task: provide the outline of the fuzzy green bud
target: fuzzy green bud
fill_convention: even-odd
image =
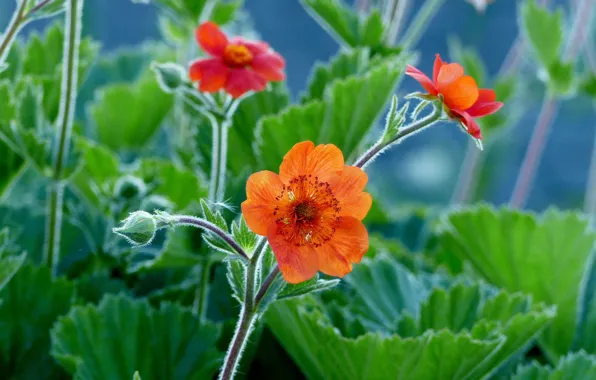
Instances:
[[[132,213],[123,221],[121,226],[112,229],[113,232],[125,238],[130,243],[135,246],[144,246],[150,244],[153,240],[156,234],[158,227],[154,216],[145,211],[137,211]]]

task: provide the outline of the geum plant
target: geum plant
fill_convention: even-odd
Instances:
[[[0,42],[0,376],[13,379],[156,379],[262,378],[454,380],[596,378],[596,312],[593,221],[582,213],[552,209],[540,214],[480,205],[443,210],[434,207],[408,208],[395,190],[386,203],[367,180],[380,180],[375,159],[410,136],[436,124],[456,125],[470,137],[472,164],[494,148],[497,130],[506,136],[520,113],[530,108],[527,88],[537,80],[545,83],[544,104],[523,170],[534,169],[560,100],[594,94],[595,73],[577,62],[585,49],[587,61],[593,63],[588,26],[594,1],[576,0],[568,21],[562,11],[549,11],[546,1],[519,1],[519,34],[499,74],[490,79],[476,51],[451,42],[449,52],[436,55],[428,76],[418,69],[413,50],[430,21],[448,4],[444,0],[357,1],[354,10],[338,0],[303,0],[302,5],[342,47],[329,62],[315,65],[304,92],[292,104],[285,85],[285,58],[257,38],[240,10],[242,1],[190,0],[155,0],[162,40],[99,57],[97,41],[82,35],[86,0],[20,0]],[[37,18],[62,15],[43,32],[19,38],[24,26]],[[423,86],[398,105],[399,83],[405,74]],[[522,177],[522,200],[530,193],[531,175]],[[389,103],[383,130],[375,128]],[[488,2],[474,1],[474,5],[489,12]]]
[[[362,221],[370,210],[373,201],[371,195],[364,190],[369,178],[363,168],[383,152],[411,135],[440,121],[453,120],[479,142],[483,137],[474,118],[490,114],[501,108],[492,89],[478,89],[475,79],[465,75],[460,64],[443,62],[437,54],[432,80],[411,65],[404,72],[420,82],[428,94],[414,93],[407,97],[418,97],[420,101],[409,124],[404,124],[408,103],[399,110],[394,96],[384,130],[377,142],[350,165],[346,165],[342,151],[333,144],[316,145],[311,141],[298,142],[284,156],[277,174],[271,171],[261,171],[250,175],[246,185],[246,200],[241,205],[243,221],[257,237],[246,237],[247,231],[232,235],[208,218],[185,215],[172,215],[159,210],[152,214],[145,211],[133,212],[114,232],[123,236],[134,245],[150,245],[158,229],[188,226],[203,229],[223,244],[211,243],[213,248],[221,250],[228,255],[228,275],[242,307],[233,338],[229,345],[219,378],[231,379],[236,372],[243,351],[251,333],[269,305],[283,293],[296,292],[302,295],[329,288],[337,284],[337,280],[316,279],[319,271],[326,275],[341,278],[352,271],[352,264],[359,263],[369,248],[368,232]],[[219,101],[230,106],[225,112],[225,118],[232,118],[239,102],[258,91],[266,91],[267,83],[284,79],[284,60],[263,42],[248,41],[238,37],[230,39],[211,21],[197,27],[196,37],[199,44],[212,58],[198,60],[189,65],[189,79],[198,82],[196,97],[204,102],[202,110],[211,121],[221,117],[208,107]],[[217,175],[219,193],[225,193],[225,175]],[[270,248],[277,264],[271,267],[265,257]],[[254,242],[248,250],[242,247],[245,238]],[[419,117],[427,106],[430,110],[426,117]]]

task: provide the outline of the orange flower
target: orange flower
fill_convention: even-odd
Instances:
[[[478,89],[476,82],[471,76],[465,76],[463,67],[456,63],[448,63],[442,61],[438,53],[434,63],[432,80],[418,69],[410,65],[407,66],[406,74],[416,79],[430,95],[440,97],[447,108],[450,117],[459,120],[468,133],[477,139],[482,139],[480,128],[474,118],[496,113],[504,104],[496,101],[496,95],[493,89]]]
[[[345,166],[342,152],[333,144],[315,146],[310,140],[296,144],[284,157],[278,175],[270,171],[261,171],[250,176],[247,183],[247,200],[242,203],[242,212],[250,229],[256,233],[267,237],[283,276],[288,283],[300,283],[311,278],[319,271],[332,276],[342,277],[352,270],[352,263],[359,263],[369,247],[368,234],[362,222],[372,205],[372,197],[363,190],[369,178],[362,169],[352,166]]]
[[[240,37],[236,37],[229,40],[214,22],[205,22],[196,29],[196,39],[203,50],[213,58],[199,59],[190,64],[189,76],[192,81],[199,81],[199,91],[211,93],[224,89],[233,97],[237,98],[249,91],[261,91],[265,89],[269,81],[281,81],[285,79],[284,69],[285,61],[280,55],[270,50],[268,44],[261,42],[247,41]]]

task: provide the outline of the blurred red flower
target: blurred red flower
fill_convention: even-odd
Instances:
[[[269,45],[265,42],[245,40],[241,37],[235,37],[229,40],[216,24],[210,21],[202,24],[196,29],[196,40],[203,50],[211,56],[211,58],[200,59],[190,63],[189,76],[192,81],[199,81],[199,91],[213,93],[223,89],[233,97],[237,98],[249,91],[263,91],[269,81],[281,81],[285,79],[284,69],[285,61],[280,55],[270,50]]]
[[[407,66],[406,74],[418,81],[429,94],[440,98],[448,110],[449,116],[460,121],[468,133],[476,139],[482,139],[481,131],[474,118],[481,117],[494,113],[503,106],[503,102],[497,102],[494,90],[490,89],[478,89],[476,82],[471,76],[464,75],[464,70],[462,66],[456,63],[449,63],[442,61],[438,53],[434,63],[432,80],[418,69],[410,65]]]

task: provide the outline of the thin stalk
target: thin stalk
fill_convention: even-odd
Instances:
[[[220,143],[218,164],[217,175],[217,189],[215,193],[215,201],[218,203],[223,202],[225,197],[227,167],[228,141],[228,134],[231,123],[230,119],[226,118],[219,123],[219,130],[220,128],[219,137]]]
[[[231,342],[225,357],[223,366],[219,376],[219,380],[229,380],[233,378],[241,359],[242,353],[248,341],[248,338],[254,327],[258,315],[256,306],[255,289],[257,273],[257,269],[261,256],[265,251],[267,246],[265,237],[261,239],[247,267],[245,281],[246,279],[245,288],[244,303],[241,310],[239,321],[237,325]]]
[[[536,173],[537,168],[543,152],[551,126],[558,111],[559,101],[551,95],[547,93],[543,101],[542,107],[527,150],[518,176],[510,202],[510,206],[518,208],[523,207],[525,204]]]
[[[65,14],[65,21],[66,25],[63,55],[63,65],[61,89],[61,101],[57,119],[58,135],[54,148],[53,169],[51,183],[48,188],[48,214],[44,252],[44,261],[52,270],[55,275],[60,255],[60,246],[63,200],[65,183],[63,179],[65,163],[68,157],[68,152],[74,117],[76,103],[78,76],[78,62],[81,33],[81,24],[83,8],[83,0],[69,0]]]
[[[393,145],[401,142],[408,137],[430,126],[441,119],[442,109],[435,106],[431,114],[421,119],[416,121],[405,127],[401,128],[397,134],[392,139],[385,141],[384,136],[378,141],[353,164],[354,166],[362,168],[372,161],[376,157],[386,149]]]
[[[193,306],[193,315],[203,322],[206,318],[207,306],[207,302],[209,294],[209,282],[212,264],[210,258],[205,258],[201,266],[199,283],[197,285]]]
[[[408,50],[416,44],[425,30],[428,24],[440,9],[445,0],[427,0],[425,2],[418,12],[415,18],[407,29],[401,42],[401,45],[404,50]]]
[[[596,215],[596,131],[595,129],[594,142],[592,151],[587,184],[585,195],[584,207],[584,211],[590,215]],[[588,65],[595,74],[596,72],[596,54],[591,43],[587,43],[585,46],[585,57]],[[596,102],[593,102],[594,109],[596,112]]]
[[[451,204],[465,204],[475,192],[479,174],[484,156],[479,154],[477,147],[474,141],[469,141],[467,145],[465,157],[460,172],[454,192],[451,198]],[[498,72],[497,77],[506,77],[516,72],[522,60],[522,57],[525,49],[524,44],[524,40],[522,36],[518,35],[511,46]],[[540,0],[539,4],[547,7],[551,0]]]
[[[218,188],[218,179],[220,153],[220,140],[219,136],[220,130],[219,124],[214,116],[209,117],[212,128],[212,145],[210,180],[209,195],[209,200],[216,201],[216,196]]]
[[[551,94],[547,90],[547,94],[544,99],[541,111],[528,148],[518,176],[510,202],[511,207],[523,207],[528,197],[544,149],[551,126],[553,123],[559,108],[559,101]],[[577,9],[572,28],[563,56],[564,61],[573,60],[582,46],[585,39],[588,21],[591,16],[592,10],[593,0],[582,0],[577,4]]]
[[[273,282],[280,273],[280,268],[276,265],[272,271],[270,273],[262,284],[255,298],[255,306],[259,306],[258,305]]]
[[[396,42],[397,36],[401,28],[409,4],[409,0],[398,0],[396,5],[394,2],[393,7],[394,9],[388,11],[393,11],[390,17],[390,21],[388,26],[388,33],[386,37],[386,41],[389,45],[393,45]]]
[[[26,18],[24,17],[27,0],[21,0],[16,11],[13,15],[8,25],[6,31],[2,34],[3,38],[0,44],[0,67],[2,66],[9,52],[9,48],[12,44],[19,30],[24,26]]]

